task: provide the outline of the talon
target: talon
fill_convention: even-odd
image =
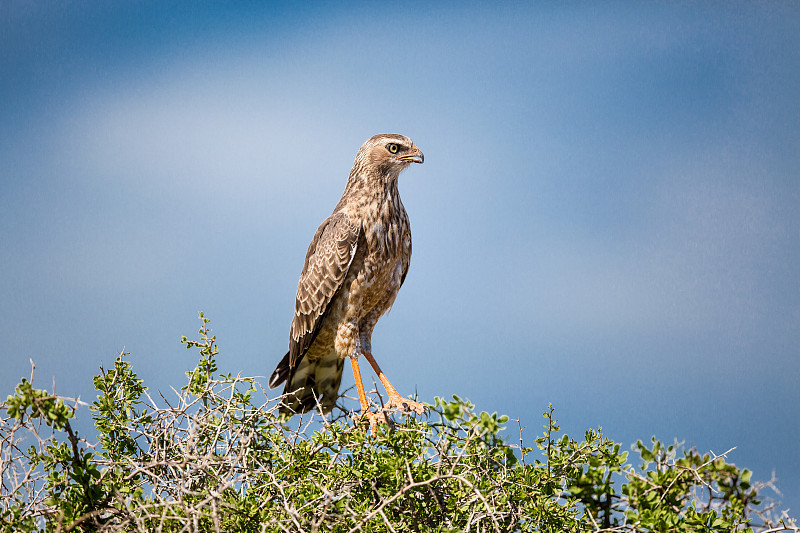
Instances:
[[[356,424],[367,422],[371,433],[374,438],[377,434],[377,426],[379,421],[389,423],[389,421],[386,416],[381,413],[374,413],[370,411],[367,411],[360,414],[353,414],[352,417]]]
[[[374,436],[377,430],[378,416],[383,415],[383,421],[390,425],[394,422],[385,414],[395,408],[402,411],[410,411],[420,415],[425,413],[426,407],[421,403],[403,398],[389,382],[374,359],[371,353],[364,351],[364,355],[372,366],[385,388],[389,398],[387,403],[377,412],[373,413],[369,410],[369,406],[363,386],[358,360],[356,356],[351,356],[350,359],[362,410],[362,417],[366,416],[369,421],[371,430]]]
[[[390,409],[394,408],[406,411],[410,411],[420,415],[424,414],[426,410],[425,406],[421,403],[406,399],[398,395],[397,396],[391,395],[384,409]]]

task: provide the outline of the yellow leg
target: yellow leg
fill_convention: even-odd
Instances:
[[[423,414],[425,409],[423,404],[403,398],[392,385],[379,366],[371,353],[365,351],[364,355],[367,359],[385,388],[389,397],[389,402],[385,407],[393,407],[410,410],[418,414]],[[354,374],[357,367],[357,363],[354,363]],[[366,399],[362,403],[362,409],[366,400]],[[363,384],[360,390],[363,391]]]
[[[357,358],[357,357],[351,355],[350,359],[353,372],[362,412],[368,412],[368,405]]]
[[[362,416],[367,416],[372,434],[375,435],[377,430],[378,414],[369,411],[368,404],[363,384],[357,357],[356,355],[351,355],[350,359],[360,403],[362,412]]]

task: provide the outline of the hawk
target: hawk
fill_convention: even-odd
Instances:
[[[386,408],[406,408],[421,415],[424,409],[422,404],[401,397],[385,376],[372,355],[371,334],[380,317],[390,309],[406,277],[412,250],[409,220],[398,192],[398,175],[412,163],[423,163],[425,157],[409,138],[396,134],[378,134],[366,141],[358,151],[342,196],[332,213],[318,228],[309,246],[298,284],[293,318],[290,327],[289,349],[270,377],[269,385],[272,389],[285,382],[281,413],[304,413],[320,404],[324,413],[330,412],[337,400],[345,359],[350,359],[362,411],[374,433],[380,414],[370,412],[359,368],[359,358],[363,355],[373,368],[386,390],[388,398]]]

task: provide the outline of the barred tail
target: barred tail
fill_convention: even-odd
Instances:
[[[319,359],[312,361],[307,357],[303,358],[284,387],[284,394],[288,394],[281,405],[280,411],[287,414],[302,413],[315,409],[319,403],[324,413],[329,413],[335,405],[343,374],[344,360],[333,352]],[[272,386],[273,378],[277,376],[276,386],[288,376],[288,353],[286,360],[286,368],[284,372],[281,362],[270,380],[270,386]]]

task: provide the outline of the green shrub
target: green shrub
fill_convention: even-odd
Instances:
[[[277,414],[277,399],[269,398],[256,379],[219,375],[216,359],[219,351],[204,315],[198,341],[183,339],[188,349],[200,349],[200,361],[179,394],[154,401],[124,353],[93,379],[98,398],[89,406],[98,434],[96,442],[77,437],[69,422],[81,410],[77,401],[52,396],[23,379],[1,408],[6,412],[0,419],[1,512],[3,531],[221,531],[266,532],[301,531],[371,532],[520,531],[799,531],[791,519],[760,503],[759,492],[765,485],[751,483],[749,471],[736,468],[722,456],[713,456],[656,441],[635,444],[636,467],[629,462],[629,453],[594,429],[578,440],[560,434],[551,406],[544,412],[545,432],[529,447],[524,444],[521,427],[518,443],[512,444],[503,436],[509,417],[477,411],[468,400],[436,398],[427,417],[416,418],[396,413],[397,421],[370,436],[365,426],[352,422],[342,408],[326,420],[318,415],[286,420]]]

